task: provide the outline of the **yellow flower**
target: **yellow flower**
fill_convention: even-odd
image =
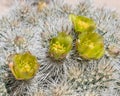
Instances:
[[[9,66],[13,74],[17,80],[27,80],[33,78],[33,77],[36,73],[39,67],[37,60],[38,59],[29,52],[25,52],[27,53],[21,53],[13,55],[12,56],[12,60],[9,64]]]
[[[51,57],[53,57],[55,60],[62,59],[68,54],[72,47],[72,37],[71,36],[66,34],[65,32],[62,32],[58,34],[59,35],[51,39],[50,44],[49,52]]]
[[[101,58],[104,54],[104,42],[102,36],[101,37],[98,33],[92,32],[86,32],[81,34],[80,34],[76,43],[76,47],[79,54],[82,58],[87,59],[97,59]]]
[[[63,45],[62,46],[59,42],[55,42],[57,43],[53,44],[52,49],[51,47],[51,51],[53,51],[54,53],[58,53],[56,52],[63,54],[65,51],[65,49]]]
[[[96,27],[96,25],[94,21],[90,18],[88,18],[84,16],[79,16],[71,14],[69,17],[72,22],[73,23],[75,32],[79,33],[86,32],[94,31]]]

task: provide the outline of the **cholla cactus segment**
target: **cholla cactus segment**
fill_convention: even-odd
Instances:
[[[72,21],[74,26],[75,32],[79,33],[84,32],[94,31],[96,29],[96,25],[93,19],[89,18],[85,16],[78,16],[73,14],[72,13],[69,17],[71,21]]]
[[[66,56],[70,51],[72,47],[72,37],[69,35],[66,34],[68,33],[62,32],[58,34],[59,35],[51,39],[50,43],[50,47],[49,52],[50,52],[50,56],[57,60],[59,59],[63,59],[65,56],[66,58]]]
[[[25,52],[27,53],[22,53],[16,54],[12,56],[12,60],[9,64],[9,66],[13,74],[17,80],[27,80],[33,78],[33,77],[36,73],[39,67],[37,60],[38,59],[29,52]]]
[[[102,36],[101,37],[98,33],[92,32],[88,32],[80,34],[76,43],[76,47],[79,54],[82,58],[87,59],[97,59],[101,58],[104,54],[104,44]]]

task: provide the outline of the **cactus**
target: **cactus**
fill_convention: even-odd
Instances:
[[[77,4],[75,5],[71,5],[64,0],[52,0],[48,3],[46,5],[43,9],[38,12],[38,4],[34,4],[38,1],[29,0],[31,1],[25,0],[27,1],[24,5],[17,4],[15,8],[11,13],[4,17],[0,21],[0,61],[1,59],[0,66],[0,95],[11,96],[32,96],[36,95],[54,96],[58,95],[61,96],[86,96],[90,95],[103,96],[115,96],[113,95],[119,96],[120,92],[120,67],[119,62],[120,58],[119,54],[119,48],[113,47],[109,47],[113,44],[119,47],[120,41],[118,33],[120,29],[120,19],[116,12],[102,8],[96,9],[98,8],[93,7],[91,2],[88,2],[91,0],[76,0]],[[7,65],[10,64],[8,56],[12,55],[20,56],[26,52],[30,52],[32,54],[26,53],[30,55],[37,57],[37,64],[41,65],[36,73],[33,79],[30,75],[31,79],[25,78],[27,80],[17,80],[11,71],[11,68]],[[96,26],[94,26],[95,30],[87,33],[85,30],[79,34],[75,34],[73,28],[75,29],[74,23],[69,20],[70,14],[76,14],[76,16],[82,16],[90,19],[91,17],[94,21]],[[56,60],[52,60],[51,57],[55,59],[53,52],[54,47],[61,45],[60,41],[54,43],[52,38],[57,38],[61,32],[65,32],[66,36],[61,38],[67,39],[65,37],[71,38],[72,36],[73,42],[68,44],[70,46],[64,48],[63,44],[61,48],[65,49],[65,56],[59,55]],[[92,43],[98,44],[94,46],[98,52],[97,56],[92,56],[96,54],[95,50],[90,51],[90,55],[87,48],[86,54],[90,56],[88,60],[81,59],[78,55],[76,51],[76,47],[80,47],[80,51],[84,49],[80,46],[75,46],[76,41],[83,39],[82,44],[84,45],[85,43],[90,44],[91,39],[95,42]],[[99,48],[99,41],[103,46],[103,37],[104,39],[104,46]],[[84,39],[86,40],[88,38],[82,38],[87,36],[90,41],[85,42]],[[103,51],[103,47],[106,52],[100,52],[100,48]],[[89,37],[90,34],[94,35],[96,36]],[[51,45],[53,46],[51,52],[50,49]],[[93,44],[91,44],[90,47],[93,48]],[[65,48],[70,49],[67,52]],[[74,46],[71,49],[71,44]],[[93,60],[97,58],[99,60]]]
[[[104,44],[102,36],[101,37],[98,33],[92,32],[88,32],[80,34],[76,43],[76,47],[79,54],[82,58],[87,59],[97,59],[101,58],[104,54]]]

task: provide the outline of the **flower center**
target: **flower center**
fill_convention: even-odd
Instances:
[[[52,49],[55,53],[61,53],[61,54],[65,52],[65,49],[63,45],[62,46],[59,42],[55,42],[57,43],[53,44]]]

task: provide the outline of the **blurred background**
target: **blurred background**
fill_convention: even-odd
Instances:
[[[115,9],[119,12],[117,13],[120,13],[120,0],[92,0],[94,1],[94,5],[98,7],[103,7],[103,6],[108,8]],[[13,7],[15,2],[14,1],[16,0],[0,0],[0,16],[5,15],[9,12],[9,10]],[[75,3],[75,0],[65,0],[68,1],[70,3]],[[21,2],[24,0],[17,0]]]

